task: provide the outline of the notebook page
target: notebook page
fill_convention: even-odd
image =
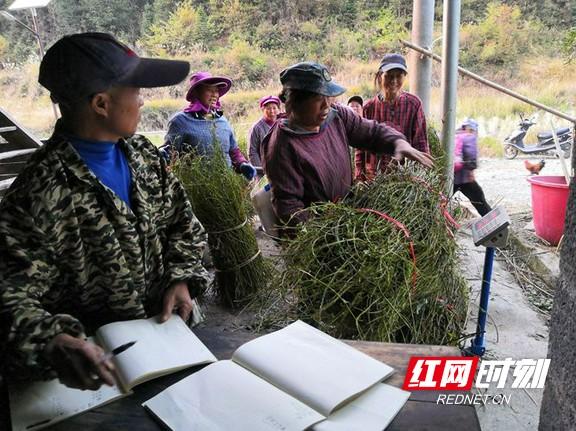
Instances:
[[[60,383],[57,378],[49,381],[25,382],[9,385],[9,397],[12,426],[13,431],[36,431],[93,408],[113,401],[127,395],[117,386],[111,387],[104,385],[97,391],[86,391],[70,388]],[[94,341],[89,337],[89,341]]]
[[[126,386],[130,388],[144,381],[191,366],[214,362],[216,358],[188,327],[179,316],[173,315],[167,322],[158,323],[157,317],[144,320],[135,320],[112,323],[101,327],[98,331],[98,336],[107,351],[131,341],[136,340],[136,344],[113,358],[119,374]]]
[[[325,416],[329,416],[334,409],[344,402],[379,382],[393,372],[392,368],[301,321],[296,322],[276,332],[260,337],[241,346],[234,354],[232,360],[240,364],[316,410]]]
[[[219,361],[189,376],[165,390],[143,404],[155,417],[173,431],[211,431],[234,430],[284,431],[302,431],[325,418],[318,413],[239,366],[230,361]]]
[[[408,400],[410,393],[389,385],[383,384],[378,384],[373,387],[341,408],[337,410],[324,421],[312,427],[312,431],[382,431],[387,427]]]

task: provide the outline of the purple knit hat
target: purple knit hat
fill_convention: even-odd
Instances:
[[[281,104],[281,103],[280,99],[276,96],[270,95],[262,97],[259,101],[259,107],[262,108],[267,104],[270,103],[275,103],[279,108]]]
[[[200,71],[193,74],[190,79],[190,87],[186,95],[186,100],[191,102],[193,98],[192,94],[194,89],[200,85],[204,84],[207,85],[217,85],[219,88],[219,94],[221,98],[226,93],[231,89],[232,82],[229,78],[223,77],[214,76],[209,72]]]

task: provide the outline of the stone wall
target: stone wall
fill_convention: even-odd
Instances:
[[[552,430],[565,431],[576,429],[576,182],[574,178],[571,183],[560,262],[560,278],[555,295],[551,320],[548,355],[551,359],[551,364],[544,393],[540,414],[539,431],[546,431]],[[573,156],[573,166],[576,160]]]

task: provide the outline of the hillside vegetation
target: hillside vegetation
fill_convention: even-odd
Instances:
[[[39,10],[40,29],[48,45],[66,33],[82,31],[105,31],[114,33],[144,55],[178,58],[190,61],[193,70],[207,70],[234,78],[234,89],[223,99],[224,107],[241,137],[259,114],[255,106],[260,95],[279,92],[277,74],[287,65],[302,60],[316,60],[328,65],[336,79],[349,89],[349,94],[373,95],[372,81],[380,56],[391,51],[407,53],[398,42],[399,38],[410,38],[412,3],[401,0],[283,0],[272,2],[257,0],[53,0],[48,7]],[[463,66],[537,100],[561,110],[573,112],[576,89],[570,77],[574,75],[574,66],[566,61],[575,55],[576,31],[573,1],[545,0],[539,2],[509,1],[462,0],[462,13],[460,62]],[[10,21],[0,19],[0,105],[30,128],[44,137],[51,129],[53,121],[48,95],[36,83],[38,63],[37,46],[31,34]],[[512,129],[518,113],[529,114],[534,110],[527,105],[467,80],[461,80],[457,115],[478,117],[483,122],[482,134],[499,140]],[[163,130],[170,115],[182,107],[186,87],[185,83],[173,88],[147,91],[141,126],[143,130]],[[440,111],[440,66],[435,64],[431,122],[438,122]],[[435,39],[441,35],[441,2],[437,2]],[[28,10],[13,13],[24,22],[29,19]],[[0,0],[0,9],[4,9],[12,0]],[[441,42],[436,42],[435,51],[439,53]]]

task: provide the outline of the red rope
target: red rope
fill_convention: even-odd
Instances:
[[[423,180],[417,177],[409,176],[410,179],[424,186],[428,190],[433,193],[440,195],[440,208],[444,217],[447,222],[457,229],[460,229],[460,225],[456,222],[447,209],[447,206],[450,200],[441,192],[435,191],[430,184]],[[454,237],[453,233],[447,226],[449,234]]]
[[[369,213],[374,214],[394,224],[398,228],[402,231],[405,237],[409,242],[409,251],[411,256],[414,269],[412,275],[412,291],[415,290],[417,274],[416,255],[415,256],[414,244],[411,239],[409,232],[405,225],[400,222],[392,217],[386,214],[372,209],[366,208],[361,208],[357,211],[364,213]]]

